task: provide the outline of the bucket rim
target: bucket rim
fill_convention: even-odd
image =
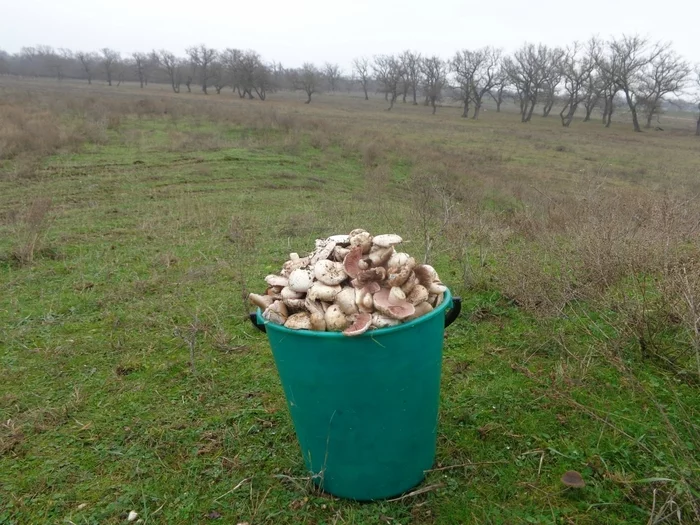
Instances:
[[[373,329],[368,330],[362,334],[355,336],[347,336],[340,332],[326,332],[307,330],[296,330],[290,329],[278,324],[270,322],[262,317],[262,313],[259,307],[255,310],[258,324],[264,324],[267,329],[271,329],[284,334],[293,335],[300,335],[306,337],[316,337],[334,339],[352,339],[371,338],[383,335],[387,335],[415,327],[430,320],[434,317],[453,307],[453,296],[448,288],[444,293],[444,298],[441,304],[429,313],[407,322],[392,327]]]

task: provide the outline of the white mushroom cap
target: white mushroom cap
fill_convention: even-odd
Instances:
[[[286,322],[288,315],[288,311],[286,307],[282,301],[276,301],[271,305],[263,312],[262,317],[267,320],[276,324],[282,325]]]
[[[326,310],[325,315],[326,329],[329,331],[341,331],[345,329],[348,325],[348,321],[346,317],[343,313],[338,305],[333,304]]]
[[[307,330],[311,330],[311,322],[309,314],[306,312],[300,312],[292,315],[288,318],[284,324],[285,327],[296,330],[300,330],[302,329]]]
[[[304,269],[296,269],[290,273],[288,283],[288,287],[292,290],[299,293],[306,293],[311,286],[313,281],[313,278],[310,272]]]
[[[303,298],[304,294],[299,292],[294,291],[288,286],[286,287],[285,287],[281,290],[280,294],[283,300],[288,299],[299,299]]]
[[[372,321],[371,323],[373,327],[380,328],[395,326],[399,325],[402,321],[385,316],[375,312],[372,315]]]
[[[341,291],[341,287],[339,285],[331,286],[318,282],[315,282],[309,289],[307,293],[307,297],[311,300],[317,300],[332,302],[335,298],[337,294]]]
[[[315,312],[310,315],[310,319],[311,329],[315,331],[326,331],[326,323],[324,314],[319,312]]]
[[[332,241],[336,243],[336,245],[344,245],[346,246],[350,244],[350,235],[345,235],[342,234],[338,235],[333,235],[327,238],[328,241]]]
[[[372,236],[368,232],[364,231],[359,231],[355,234],[355,229],[350,235],[350,246],[361,246],[364,254],[369,253],[372,245]]]
[[[407,253],[399,252],[394,252],[390,258],[387,265],[390,269],[394,268],[398,268],[404,266],[408,261],[410,257]]]
[[[314,267],[314,274],[317,280],[327,285],[337,285],[343,282],[348,276],[343,268],[343,263],[336,262],[325,259],[317,262]]]
[[[411,292],[407,294],[406,299],[413,304],[416,305],[427,301],[429,296],[429,292],[424,286],[420,285],[416,285]]]
[[[372,242],[374,245],[387,248],[387,247],[391,247],[401,243],[403,240],[400,236],[393,234],[382,234],[380,235],[374,236]]]
[[[358,309],[355,300],[356,291],[354,288],[346,286],[336,296],[334,301],[346,315],[351,315],[357,313]]]
[[[320,260],[324,260],[329,258],[336,246],[336,242],[329,240],[324,241],[320,241],[320,247],[311,255],[310,262],[311,266]]]
[[[383,247],[373,246],[369,253],[368,257],[370,261],[373,266],[378,266],[383,265],[389,261],[394,252],[394,248],[390,246],[391,247]]]

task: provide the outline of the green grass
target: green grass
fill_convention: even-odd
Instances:
[[[124,119],[105,144],[47,158],[35,178],[0,181],[0,209],[7,217],[41,195],[53,198],[52,221],[33,265],[18,265],[10,255],[21,238],[17,221],[0,223],[0,500],[0,523],[121,523],[132,509],[147,523],[207,523],[219,516],[224,523],[578,523],[646,523],[652,509],[676,500],[689,523],[700,496],[697,491],[700,402],[696,383],[682,380],[642,353],[634,342],[606,323],[614,316],[585,304],[573,305],[566,315],[544,319],[517,307],[494,287],[465,288],[451,259],[439,252],[435,262],[444,280],[465,299],[462,318],[449,329],[445,344],[437,464],[424,483],[436,489],[401,501],[358,504],[316,493],[302,479],[306,474],[267,341],[246,320],[245,291],[260,291],[266,274],[277,270],[290,251],[307,252],[315,238],[360,227],[418,235],[409,222],[401,183],[409,178],[410,161],[394,158],[390,187],[376,197],[361,156],[332,143],[314,146],[314,134],[258,130],[182,119],[177,125],[157,119]],[[521,156],[509,152],[507,162],[543,165],[560,154],[548,149]],[[565,470],[579,470],[587,481],[584,490],[566,490],[559,480]],[[672,344],[681,331],[671,330],[663,336]],[[524,151],[528,143],[514,141],[507,147]],[[188,342],[195,344],[193,363]],[[407,250],[420,250],[418,240]]]

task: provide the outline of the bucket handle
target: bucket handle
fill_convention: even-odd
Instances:
[[[264,323],[259,323],[258,321],[258,317],[256,312],[249,314],[249,318],[252,324],[259,330],[264,333],[266,333],[266,327]]]
[[[451,325],[459,316],[461,311],[462,301],[460,297],[452,297],[452,307],[446,312],[445,319],[445,328]],[[266,327],[264,323],[259,323],[257,313],[250,313],[249,318],[254,327],[266,334]]]
[[[445,328],[449,327],[459,316],[461,311],[462,301],[461,297],[452,297],[452,307],[446,312],[445,317]]]

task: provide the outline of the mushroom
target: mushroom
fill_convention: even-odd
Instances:
[[[437,277],[437,273],[433,267],[429,265],[425,264],[417,265],[413,270],[421,285],[427,288],[429,288],[432,283]]]
[[[413,257],[409,257],[406,263],[402,266],[398,268],[391,268],[387,277],[388,282],[392,286],[400,286],[404,284],[410,276],[412,271],[415,266],[415,260]]]
[[[401,243],[403,240],[400,236],[393,234],[382,234],[373,237],[372,242],[374,245],[385,248],[389,248]]]
[[[351,315],[357,313],[358,311],[357,305],[355,301],[355,296],[356,292],[354,288],[347,286],[342,288],[341,292],[337,294],[334,301],[340,308],[343,313],[347,315]]]
[[[389,302],[393,304],[398,304],[406,301],[406,295],[401,288],[397,287],[391,287],[389,295]]]
[[[341,331],[345,329],[348,325],[348,321],[345,315],[341,310],[339,306],[334,304],[327,309],[325,313],[325,317],[326,329],[329,331]]]
[[[300,312],[292,315],[288,318],[284,324],[285,327],[295,330],[299,330],[303,329],[310,330],[312,326],[311,325],[311,320],[309,314],[306,312]]]
[[[319,260],[314,267],[314,275],[319,282],[328,285],[337,285],[343,282],[348,276],[343,268],[343,263],[331,261],[326,259],[324,260]]]
[[[287,306],[289,312],[294,312],[294,313],[305,310],[305,300],[302,298],[295,299],[283,299],[284,304]]]
[[[411,292],[406,295],[407,301],[415,305],[428,301],[429,293],[427,289],[423,286],[419,284],[415,286]]]
[[[373,302],[376,309],[383,314],[392,318],[401,320],[407,318],[415,313],[415,308],[413,304],[403,301],[392,302],[390,299],[390,289],[384,288],[373,295]]]
[[[355,336],[360,335],[365,332],[369,329],[372,323],[372,315],[369,313],[359,313],[355,318],[354,322],[347,328],[343,332],[344,335],[351,336]]]
[[[412,272],[406,281],[402,286],[401,284],[401,289],[407,294],[411,293],[415,286],[419,284],[417,279],[414,273]]]
[[[347,235],[342,234],[338,235],[333,235],[327,238],[327,241],[331,241],[336,243],[336,245],[345,246],[349,245],[350,243],[350,235]]]
[[[283,288],[288,285],[288,278],[278,275],[271,274],[266,276],[265,279],[269,286],[274,287],[278,286]]]
[[[322,312],[315,312],[310,315],[310,319],[311,329],[315,331],[326,331],[326,326],[325,317]]]
[[[387,278],[387,274],[386,270],[382,267],[379,267],[361,271],[353,281],[351,281],[351,284],[356,287],[361,287],[371,282],[379,282],[384,280]]]
[[[386,247],[381,247],[373,246],[369,253],[368,258],[372,266],[381,266],[386,264],[390,259],[394,252],[394,248],[392,246]]]
[[[248,299],[254,304],[264,311],[268,307],[274,302],[274,298],[270,295],[261,295],[253,293],[249,293]]]
[[[345,247],[336,245],[336,246],[333,253],[333,259],[339,262],[343,262],[346,256],[350,253],[350,249]]]
[[[424,315],[432,311],[433,307],[426,301],[415,305],[415,313],[403,320],[408,321],[415,319]]]
[[[350,232],[350,246],[362,246],[362,252],[365,254],[369,253],[372,245],[372,236],[366,231],[361,229],[357,229]]]
[[[385,316],[375,312],[372,315],[372,326],[376,328],[380,328],[396,326],[400,324],[399,320]]]
[[[283,300],[294,299],[298,299],[303,298],[304,294],[293,290],[288,286],[286,287],[285,287],[281,290],[280,294]]]
[[[288,285],[290,289],[296,292],[301,293],[306,293],[311,286],[313,281],[313,278],[310,272],[304,269],[296,269],[290,273],[288,280]]]
[[[263,312],[262,317],[267,320],[273,323],[282,325],[286,322],[288,315],[288,311],[285,304],[282,301],[278,300],[274,302]]]
[[[440,281],[433,281],[429,287],[428,288],[429,293],[434,294],[439,294],[444,293],[447,289],[447,287],[443,285]]]
[[[320,282],[315,282],[309,289],[307,293],[307,297],[312,301],[318,299],[322,301],[326,301],[331,302],[335,299],[336,295],[341,291],[341,287],[338,285],[332,286],[326,285]]]
[[[565,486],[573,488],[581,488],[585,487],[585,482],[582,477],[580,473],[576,471],[568,471],[563,474],[561,481]]]
[[[399,252],[394,252],[390,258],[387,264],[388,268],[398,268],[404,266],[408,261],[410,257],[407,253]]]
[[[348,254],[344,257],[343,264],[344,270],[351,278],[355,278],[361,270],[359,264],[362,258],[362,246],[356,246],[351,248]]]
[[[326,241],[319,241],[320,246],[315,251],[312,255],[309,262],[313,265],[320,260],[324,260],[329,258],[333,251],[336,245],[335,241],[328,240]]]

